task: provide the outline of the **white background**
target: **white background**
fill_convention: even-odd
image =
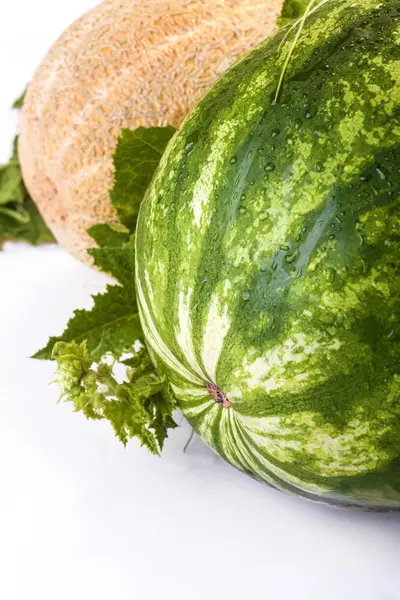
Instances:
[[[290,600],[400,600],[400,515],[376,515],[334,510],[286,496],[254,482],[222,462],[196,440],[187,455],[181,452],[189,432],[186,426],[173,433],[161,460],[151,456],[134,442],[124,449],[115,439],[108,423],[92,423],[72,412],[70,404],[57,404],[57,387],[48,385],[53,378],[52,365],[26,358],[46,342],[49,335],[60,333],[74,308],[90,306],[90,294],[101,290],[106,278],[81,265],[57,247],[35,249],[10,243],[0,257],[0,597],[4,600],[158,600],[225,600],[254,599]],[[8,107],[24,88],[47,48],[63,29],[92,4],[89,0],[16,0],[3,2],[0,25],[0,163],[7,159],[17,120]]]

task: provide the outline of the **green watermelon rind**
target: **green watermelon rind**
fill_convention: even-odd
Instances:
[[[400,510],[400,242],[399,174],[400,108],[400,0],[385,0],[378,5],[371,0],[327,0],[294,26],[288,26],[237,63],[217,83],[187,119],[166,150],[140,210],[136,243],[136,283],[141,320],[148,345],[171,385],[185,415],[205,442],[227,461],[243,471],[279,489],[333,505],[375,510]],[[215,383],[230,401],[231,409],[217,403],[204,383]]]

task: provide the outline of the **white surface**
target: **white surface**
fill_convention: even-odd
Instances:
[[[57,405],[57,387],[47,385],[53,379],[52,365],[27,359],[52,334],[59,334],[73,309],[90,305],[90,294],[101,290],[106,278],[82,266],[56,247],[35,250],[22,245],[10,245],[0,256],[0,467],[0,599],[5,600],[154,600],[162,598],[169,600],[259,600],[400,600],[400,517],[336,511],[282,495],[243,476],[211,454],[197,439],[188,454],[181,453],[188,434],[186,426],[173,433],[162,460],[151,456],[132,442],[126,450],[115,440],[107,423],[93,423],[72,412],[68,404]],[[63,28],[91,4],[88,0],[48,1],[14,0],[3,7],[0,25],[0,161],[6,159],[16,123],[7,108],[21,91],[47,47]]]

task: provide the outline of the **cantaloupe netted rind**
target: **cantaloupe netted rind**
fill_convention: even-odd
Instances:
[[[54,44],[37,70],[27,92],[21,119],[19,149],[24,178],[29,191],[58,242],[78,258],[88,263],[87,247],[93,246],[93,242],[86,232],[95,223],[116,221],[116,214],[110,202],[109,191],[113,184],[113,166],[112,157],[120,130],[124,127],[178,125],[215,80],[240,56],[260,42],[274,30],[284,0],[156,0],[107,0],[78,19]]]

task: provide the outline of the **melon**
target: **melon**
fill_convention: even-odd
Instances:
[[[112,157],[121,128],[129,128],[171,125],[177,126],[213,83],[234,61],[274,31],[283,0],[122,0],[106,0],[74,23],[51,48],[33,77],[24,102],[20,127],[19,152],[24,180],[31,195],[58,242],[83,262],[89,259],[86,250],[94,242],[86,233],[87,229],[98,222],[116,222],[116,214],[109,197],[114,175]]]
[[[323,0],[309,3],[305,17],[256,48],[228,71],[193,110],[167,148],[140,209],[136,241],[136,281],[141,320],[148,347],[159,370],[164,373],[187,419],[205,442],[233,466],[282,491],[332,505],[364,509],[400,509],[400,56],[399,51],[400,0]]]

